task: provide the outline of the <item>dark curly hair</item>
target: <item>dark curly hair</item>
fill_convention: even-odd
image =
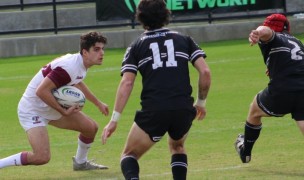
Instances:
[[[141,23],[144,29],[151,30],[161,28],[166,25],[169,24],[169,20],[171,12],[167,9],[166,4],[164,0],[141,0],[137,8],[136,16],[137,20]]]
[[[90,48],[95,45],[96,42],[100,42],[104,44],[108,43],[107,42],[107,38],[102,35],[102,34],[98,32],[93,31],[91,32],[86,33],[82,35],[81,34],[80,41],[80,54],[82,54],[82,50],[84,49],[88,51],[89,51]]]

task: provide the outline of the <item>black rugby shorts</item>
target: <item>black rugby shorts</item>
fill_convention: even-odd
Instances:
[[[304,120],[304,92],[294,92],[290,93],[282,92],[272,92],[267,88],[257,94],[257,103],[262,110],[267,114],[271,116],[280,117],[290,113],[293,119],[297,121],[302,120]]]
[[[196,110],[194,107],[191,109],[174,110],[160,111],[137,111],[134,120],[139,127],[148,134],[151,140],[157,142],[165,135],[166,131],[172,139],[177,140],[181,139],[189,130],[192,124],[192,122],[196,116]]]

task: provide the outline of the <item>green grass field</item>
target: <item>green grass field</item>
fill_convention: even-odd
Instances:
[[[218,179],[222,180],[239,179],[303,179],[304,175],[302,167],[304,163],[303,154],[304,144],[302,135],[289,115],[282,118],[268,118],[263,120],[263,129],[253,151],[252,161],[248,164],[242,164],[234,149],[233,144],[238,133],[242,133],[250,102],[255,94],[265,87],[268,81],[260,52],[257,46],[250,47],[246,40],[205,43],[200,45],[208,55],[207,60],[212,73],[212,84],[207,102],[207,118],[200,122],[195,121],[187,139],[186,146],[188,153],[188,180],[211,180]],[[118,180],[123,179],[119,166],[120,156],[129,129],[132,123],[135,110],[140,108],[139,101],[141,86],[141,78],[138,77],[134,89],[114,135],[109,139],[106,145],[101,145],[100,136],[103,128],[110,119],[104,116],[90,103],[86,103],[84,110],[87,114],[98,122],[100,129],[89,154],[89,159],[94,159],[98,163],[108,165],[111,169],[100,171],[74,172],[72,168],[72,162],[71,157],[75,155],[77,144],[78,133],[54,128],[50,126],[48,127],[50,136],[52,157],[48,164],[41,166],[11,167],[0,169],[0,179],[87,179]],[[18,102],[27,84],[38,69],[58,55],[50,55],[48,56],[39,56],[1,59],[0,67],[0,158],[30,149],[25,133],[19,124],[16,111]],[[90,88],[103,102],[107,103],[112,111],[117,87],[120,80],[120,65],[124,53],[124,49],[106,49],[104,65],[91,68],[85,81]],[[165,138],[154,146],[140,161],[140,175],[142,180],[171,180],[170,157]],[[195,96],[197,89],[197,75],[193,67],[191,69],[192,82]],[[297,36],[303,40],[304,36]]]

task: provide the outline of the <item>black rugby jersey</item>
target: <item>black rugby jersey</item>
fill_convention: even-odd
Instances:
[[[298,39],[291,35],[286,33],[274,33],[272,39],[267,43],[259,43],[259,44],[264,60],[269,72],[269,76],[270,80],[268,85],[270,90],[274,91],[285,92],[291,92],[300,91],[304,90],[304,47],[302,43]]]
[[[205,52],[201,50],[199,46],[193,41],[191,37],[183,35],[171,30],[163,28],[158,30],[148,31],[139,36],[127,49],[122,64],[121,73],[130,72],[137,74],[138,70],[142,77],[141,105],[143,110],[173,110],[193,107],[192,89],[190,81],[188,65],[190,61],[192,64],[200,57],[206,57]]]

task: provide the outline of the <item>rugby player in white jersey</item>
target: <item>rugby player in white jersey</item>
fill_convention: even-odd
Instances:
[[[87,159],[89,149],[94,140],[96,134],[98,130],[98,126],[96,122],[81,111],[80,107],[76,105],[66,109],[60,106],[52,94],[53,89],[66,85],[71,85],[77,87],[85,94],[86,98],[96,106],[102,114],[108,116],[108,106],[97,98],[89,89],[83,81],[89,68],[95,65],[101,65],[103,61],[104,49],[107,39],[101,34],[97,32],[88,32],[80,36],[80,53],[69,54],[59,57],[40,69],[30,82],[27,87],[18,105],[18,115],[20,123],[26,132],[32,151],[23,151],[0,160],[0,168],[11,166],[40,165],[48,163],[51,157],[48,133],[46,126],[49,124],[58,128],[76,131],[79,131],[78,142],[78,146],[76,154],[73,158],[73,170],[107,169],[106,166],[97,164],[92,162]]]

